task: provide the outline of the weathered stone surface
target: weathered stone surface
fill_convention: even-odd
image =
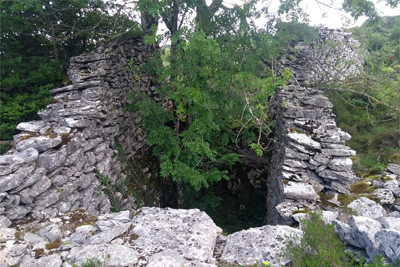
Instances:
[[[395,200],[395,199],[392,192],[390,190],[386,189],[377,189],[372,192],[372,193],[379,199],[381,204],[393,204]]]
[[[297,143],[306,147],[310,149],[316,150],[320,150],[321,149],[321,145],[305,134],[297,133],[289,133],[287,136],[292,140]]]
[[[31,204],[32,203],[34,198],[38,196],[44,192],[51,186],[51,182],[49,178],[45,176],[41,176],[43,177],[31,187],[23,190],[18,194],[21,198],[21,203],[27,204]]]
[[[351,156],[355,156],[356,155],[356,151],[352,150],[344,149],[322,149],[322,153],[330,156],[347,157]]]
[[[130,223],[126,223],[118,226],[114,226],[113,228],[106,231],[103,231],[90,238],[88,242],[90,244],[99,244],[106,243],[110,242],[127,231],[132,224]]]
[[[53,242],[56,240],[61,238],[61,231],[57,224],[52,224],[38,231],[38,235],[47,239],[51,242]]]
[[[364,248],[365,248],[367,253],[371,259],[374,259],[379,253],[378,249],[378,245],[375,241],[375,235],[381,228],[381,224],[377,221],[371,218],[355,216],[351,216],[349,224],[352,230],[352,237],[356,239],[362,246]]]
[[[213,223],[207,214],[197,209],[185,210],[180,210],[153,208],[142,208],[141,213],[135,216],[131,221],[135,226],[129,234],[135,234],[139,237],[133,242],[138,246],[145,248],[149,252],[154,253],[159,251],[160,244],[163,244],[164,249],[174,250],[184,257],[196,260],[205,261],[209,261],[213,260],[213,251],[215,244],[217,235],[223,231]],[[152,240],[147,239],[148,236],[153,236]]]
[[[5,213],[4,214],[8,219],[12,221],[13,220],[23,219],[31,210],[31,208],[29,207],[17,206],[15,206],[10,209],[7,209]]]
[[[326,224],[330,224],[334,221],[335,221],[338,215],[338,212],[330,211],[322,211],[322,219]],[[296,220],[294,221],[296,221],[300,223],[300,228],[302,231],[302,227],[301,220],[302,220],[306,219],[307,215],[306,213],[298,213],[291,216]]]
[[[369,217],[367,218],[377,219],[379,218],[387,215],[386,211],[385,211],[381,205],[367,198],[363,197],[362,197],[358,199],[349,204],[348,207],[352,209],[357,212],[360,216]]]
[[[46,124],[44,122],[40,121],[32,121],[28,122],[23,122],[18,124],[16,128],[17,130],[29,132],[33,132],[38,133],[41,129],[41,128],[45,127]]]
[[[285,246],[289,236],[295,236],[299,237],[302,236],[302,231],[283,225],[275,226],[267,225],[259,228],[252,228],[235,233],[228,236],[224,250],[222,254],[221,260],[229,264],[248,265],[252,265],[256,263],[265,261],[272,265],[284,264],[289,261],[281,256],[281,251]]]
[[[38,152],[42,152],[50,149],[57,146],[62,142],[61,137],[56,137],[54,138],[42,136],[38,136],[40,137],[34,137],[21,141],[16,144],[16,149],[19,151],[23,151],[28,149],[29,148],[33,148],[37,150]]]
[[[80,247],[76,247],[72,248],[71,252],[68,256],[68,259],[73,262],[79,266],[83,263],[90,259],[98,259],[102,262],[108,262],[109,266],[119,267],[130,266],[134,266],[138,261],[139,257],[139,253],[131,248],[122,245],[114,244],[115,245],[107,244],[102,244],[98,245],[88,245],[82,248]]]
[[[395,164],[391,163],[392,164],[388,164],[386,169],[391,172],[395,174],[400,176],[400,165]]]
[[[285,198],[298,199],[312,199],[312,200],[316,199],[316,193],[314,189],[311,185],[303,183],[289,181],[288,183],[284,185],[284,194]]]
[[[351,229],[349,225],[340,221],[334,220],[336,221],[333,221],[334,228],[336,232],[339,236],[341,240],[348,244],[352,245],[359,248],[364,248],[362,244],[357,240],[359,239],[355,239],[352,234]]]
[[[43,167],[49,172],[50,172],[54,170],[65,162],[67,154],[65,148],[64,148],[52,153],[48,152],[40,154],[39,159],[38,157],[37,163],[38,167]]]
[[[400,231],[392,230],[393,229],[388,230],[384,229],[377,232],[375,236],[375,239],[379,249],[383,251],[384,251],[385,255],[393,262],[391,263],[396,263],[396,261],[400,261]]]
[[[287,158],[291,158],[301,160],[309,160],[310,156],[307,154],[303,154],[305,153],[298,152],[288,147],[286,147],[285,150],[285,155]]]
[[[400,181],[396,180],[387,180],[383,185],[384,188],[390,190],[393,194],[396,197],[400,197]]]
[[[340,171],[350,171],[352,168],[352,160],[349,158],[334,158],[330,163],[328,166],[333,170]]]
[[[395,230],[397,231],[400,231],[400,220],[394,217],[383,217],[378,220],[382,225],[384,227],[382,228]]]
[[[347,183],[354,182],[358,180],[358,179],[354,174],[353,172],[349,171],[336,171],[325,169],[326,170],[319,171],[317,170],[318,175],[322,177],[323,178],[331,180],[336,180]]]
[[[2,215],[0,215],[0,228],[7,228],[11,225],[11,221],[6,217]]]
[[[41,243],[48,243],[48,240],[36,234],[35,234],[28,232],[26,234],[25,232],[24,239],[25,241],[33,245],[35,245]]]
[[[60,256],[58,255],[47,255],[49,256],[44,256],[38,259],[32,258],[29,256],[24,257],[20,265],[20,267],[28,267],[37,266],[56,267],[61,267],[62,265],[62,261]]]
[[[0,243],[4,243],[8,241],[9,240],[14,240],[15,238],[15,236],[16,230],[12,228],[0,228]]]

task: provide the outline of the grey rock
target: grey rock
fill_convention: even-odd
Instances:
[[[338,212],[330,211],[322,211],[322,220],[327,224],[333,223],[331,222],[334,221],[335,221],[338,215]],[[301,227],[299,228],[302,230],[301,220],[303,220],[307,218],[307,214],[305,213],[298,213],[293,215],[292,214],[293,219],[298,222],[299,222]]]
[[[338,181],[332,181],[330,185],[325,187],[330,188],[338,192],[338,193],[345,194],[349,194],[351,189],[348,183],[342,183]]]
[[[355,239],[352,235],[351,229],[349,225],[340,221],[334,220],[336,221],[333,221],[334,228],[336,232],[339,236],[341,240],[348,244],[352,245],[359,248],[364,248],[363,245],[359,243],[357,239]]]
[[[399,175],[400,177],[400,165],[395,164],[391,163],[387,165],[386,170],[387,170],[393,173],[394,174]]]
[[[400,218],[400,212],[398,211],[394,211],[390,213],[389,212],[388,217],[399,218]]]
[[[297,159],[300,160],[309,160],[310,156],[307,154],[303,154],[305,153],[298,152],[288,147],[286,147],[285,150],[285,154],[287,158]]]
[[[45,123],[41,121],[31,121],[29,122],[23,122],[18,124],[16,128],[17,130],[29,132],[33,132],[38,133],[42,127],[43,128],[45,125]]]
[[[372,193],[379,199],[381,204],[393,204],[395,200],[395,199],[392,192],[390,190],[386,189],[377,189],[372,192]]]
[[[18,169],[15,173],[0,177],[0,193],[5,192],[18,187],[30,173],[34,170],[35,166],[34,164],[30,164],[29,166],[24,165],[24,167]]]
[[[318,165],[322,164],[327,165],[330,161],[330,157],[327,156],[321,153],[318,153],[312,158],[315,162],[316,160],[319,164]],[[310,163],[312,163],[311,161]]]
[[[362,216],[374,219],[378,219],[378,218],[386,216],[387,214],[386,212],[381,205],[367,198],[363,197],[362,197],[358,199],[349,204],[348,207],[352,209],[357,212],[360,216]]]
[[[29,188],[25,189],[18,194],[21,198],[21,203],[27,204],[31,204],[33,202],[33,198],[34,198],[45,192],[51,185],[51,182],[49,178],[45,176],[43,176],[39,181]]]
[[[7,228],[11,225],[11,221],[6,217],[2,215],[0,215],[0,228]]]
[[[68,256],[68,260],[72,261],[79,266],[83,263],[90,259],[97,259],[102,262],[106,262],[110,266],[117,267],[134,266],[138,263],[139,253],[134,250],[133,249],[123,245],[113,244],[115,245],[103,244],[98,245],[89,245],[82,247],[73,247],[70,254]]]
[[[335,158],[330,162],[329,166],[332,170],[341,171],[350,171],[352,168],[352,160],[349,158]]]
[[[70,236],[68,240],[73,243],[76,243],[82,245],[82,244],[86,244],[89,239],[89,238],[93,236],[94,235],[92,234],[97,232],[97,228],[93,226],[89,225],[82,225],[84,226],[77,227],[74,233]]]
[[[26,249],[26,245],[21,244],[17,244],[17,245],[12,246],[9,251],[8,254],[9,257],[16,257],[20,256],[25,253]]]
[[[38,157],[37,163],[38,167],[43,167],[49,172],[53,171],[54,170],[58,167],[62,165],[66,159],[66,149],[64,148],[54,152],[47,152],[40,154],[39,159]]]
[[[275,226],[267,225],[259,228],[252,228],[231,234],[227,238],[225,247],[220,260],[226,262],[227,264],[252,265],[258,262],[265,261],[272,265],[284,264],[289,261],[281,256],[281,250],[284,249],[288,240],[288,236],[293,236],[299,238],[302,236],[302,231],[286,226],[279,225]]]
[[[362,247],[366,249],[367,254],[369,255],[370,259],[374,259],[379,253],[378,245],[375,241],[375,234],[381,230],[381,224],[377,221],[373,219],[365,217],[352,216],[349,223],[351,230],[352,237],[356,239],[362,246]]]
[[[40,137],[34,137],[21,141],[20,142],[16,144],[16,147],[17,151],[21,151],[26,150],[29,148],[33,148],[35,149],[39,152],[43,152],[57,146],[62,142],[61,137],[57,137],[53,138],[42,136],[38,136]]]
[[[10,194],[14,194],[19,192],[24,189],[34,184],[42,178],[46,173],[46,169],[40,167],[35,169],[33,174],[28,175],[24,180],[19,186],[15,188],[10,191]]]
[[[289,166],[295,168],[307,168],[307,164],[302,161],[287,159],[285,159],[284,164],[284,165]]]
[[[344,149],[322,149],[322,153],[330,156],[345,157],[354,156],[356,155],[356,151],[352,150]]]
[[[25,256],[22,261],[20,265],[20,267],[32,267],[37,266],[56,267],[61,267],[62,265],[62,261],[59,255],[55,254],[52,255],[44,256],[38,259],[32,258],[28,256]]]
[[[14,220],[23,219],[31,210],[31,208],[27,206],[15,206],[11,208],[6,210],[4,214],[8,219],[12,221]]]
[[[0,228],[0,243],[4,243],[8,241],[9,240],[14,240],[15,238],[16,229],[10,228]]]
[[[138,246],[145,248],[150,253],[154,253],[159,252],[160,244],[163,244],[163,249],[169,249],[178,252],[182,257],[205,262],[213,260],[213,252],[217,236],[223,231],[216,226],[209,216],[205,213],[197,209],[185,210],[180,210],[153,208],[141,208],[141,213],[133,217],[132,222],[135,226],[130,233],[134,233],[139,237],[133,242]],[[151,240],[147,237],[153,236]]]
[[[129,227],[133,224],[129,223],[125,223],[125,224],[120,225],[106,231],[102,232],[99,233],[89,239],[88,243],[91,244],[99,244],[111,242],[112,240],[128,231]]]
[[[201,262],[196,260],[192,261],[189,261],[180,256],[177,252],[169,250],[167,250],[155,254],[151,256],[148,260],[148,262],[147,267],[187,267],[191,266],[192,267],[216,267],[216,265],[214,264],[210,264]]]
[[[284,194],[285,198],[298,199],[310,199],[315,200],[317,195],[314,189],[311,185],[303,183],[290,181],[286,184],[284,184]]]
[[[58,239],[61,240],[61,238],[62,234],[60,229],[57,224],[52,224],[38,231],[38,235],[45,238],[51,242],[53,242]]]
[[[288,136],[288,138],[299,144],[311,149],[315,150],[319,150],[321,149],[321,145],[305,134],[297,133],[290,133],[286,136]]]
[[[400,181],[396,180],[387,180],[383,185],[384,188],[390,190],[393,194],[396,197],[400,197]]]
[[[320,171],[317,170],[318,175],[322,177],[323,178],[331,180],[337,180],[343,183],[343,182],[348,183],[357,181],[358,179],[352,171],[335,171],[327,169]]]
[[[379,222],[382,224],[383,228],[388,229],[397,230],[395,231],[400,231],[400,220],[394,217],[383,217],[379,219]]]
[[[36,234],[28,232],[27,231],[24,235],[24,240],[32,245],[35,245],[41,243],[48,243],[47,239]]]
[[[385,255],[390,259],[392,263],[396,263],[396,261],[400,261],[400,231],[392,230],[391,228],[390,230],[384,229],[386,230],[381,230],[376,233],[375,238],[377,244],[380,250],[384,251]]]
[[[95,225],[100,231],[105,231],[112,230],[117,226],[121,226],[126,225],[126,223],[130,222],[130,212],[131,211],[127,210],[126,211],[122,211],[117,213],[110,213],[102,215],[99,216],[97,221]]]

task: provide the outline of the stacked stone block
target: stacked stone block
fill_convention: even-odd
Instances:
[[[345,145],[345,141],[350,140],[351,136],[336,126],[332,109],[333,105],[320,90],[291,85],[277,93],[275,105],[281,105],[282,118],[277,122],[283,134],[282,143],[283,156],[274,175],[278,175],[283,188],[283,200],[276,208],[284,219],[288,220],[294,211],[315,208],[319,197],[318,193],[322,191],[329,194],[348,194],[350,190],[349,184],[357,181],[358,179],[351,170],[352,164],[350,157],[357,153]]]

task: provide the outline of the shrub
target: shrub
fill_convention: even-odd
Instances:
[[[296,240],[295,238],[291,237],[284,253],[283,256],[291,260],[290,266],[319,266],[323,267],[336,266],[354,266],[354,262],[347,253],[344,252],[345,246],[336,233],[332,224],[326,225],[321,218],[322,212],[318,211],[316,212],[307,213],[306,219],[300,219],[303,228],[304,234],[300,240]]]
[[[355,257],[351,253],[345,252],[345,245],[336,233],[332,224],[326,224],[322,219],[322,211],[315,211],[307,214],[306,219],[300,219],[304,233],[302,238],[289,237],[288,245],[282,255],[290,260],[289,266],[296,267],[381,267],[392,267],[399,266],[399,262],[395,264],[385,264],[382,255],[377,255],[374,261],[365,265],[365,261],[362,257],[357,263],[354,259],[359,257]]]

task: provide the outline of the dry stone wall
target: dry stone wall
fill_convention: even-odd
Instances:
[[[110,211],[110,199],[103,192],[99,177],[111,185],[122,184],[127,175],[123,170],[125,166],[113,156],[116,152],[114,143],[119,143],[127,157],[132,159],[140,154],[145,144],[145,137],[138,125],[141,119],[139,114],[125,111],[127,93],[133,89],[149,94],[155,89],[155,78],[144,73],[134,72],[132,67],[140,66],[156,52],[156,47],[146,46],[140,38],[134,38],[100,47],[91,52],[71,59],[68,74],[70,79],[65,87],[53,89],[54,102],[38,113],[42,120],[20,123],[17,128],[22,132],[14,137],[15,148],[0,157],[0,220],[7,222],[24,218],[29,212],[38,217],[52,217],[56,214],[79,208],[86,210],[91,214]],[[124,200],[126,208],[134,208],[136,199],[132,197]],[[115,192],[115,198],[121,198],[121,193]]]
[[[351,170],[352,166],[351,156],[355,156],[356,152],[345,145],[346,141],[350,140],[351,136],[336,126],[335,119],[336,115],[332,111],[333,105],[320,89],[313,87],[305,87],[308,85],[339,81],[357,74],[363,66],[363,53],[360,49],[359,43],[340,30],[323,29],[319,29],[319,40],[315,41],[308,45],[301,41],[293,43],[294,51],[283,55],[280,60],[280,66],[289,68],[294,76],[289,85],[284,89],[277,92],[272,104],[276,127],[275,132],[275,140],[268,184],[267,216],[269,224],[277,224],[292,220],[292,215],[296,213],[315,209],[320,202],[320,192],[334,197],[329,200],[333,206],[339,204],[337,200],[338,194],[347,194],[350,190],[349,184],[359,181]]]

